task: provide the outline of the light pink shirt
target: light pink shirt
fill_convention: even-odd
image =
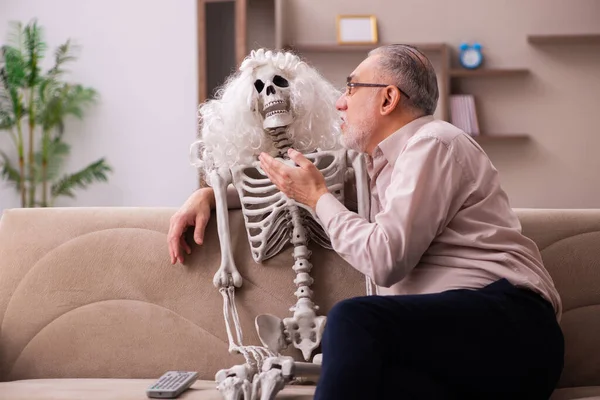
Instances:
[[[317,204],[316,213],[330,236],[334,250],[351,265],[374,281],[380,294],[418,294],[439,292],[452,289],[477,289],[503,278],[518,286],[529,288],[539,293],[553,305],[559,320],[562,313],[561,301],[550,276],[543,266],[538,248],[533,241],[522,234],[520,222],[511,207],[506,194],[501,187],[497,171],[479,145],[469,136],[449,123],[426,116],[412,121],[380,143],[371,157],[367,155],[367,166],[370,179],[371,209],[369,221],[350,211],[331,194],[322,195]]]

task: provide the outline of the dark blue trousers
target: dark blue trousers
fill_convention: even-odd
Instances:
[[[558,381],[564,364],[564,339],[551,305],[540,296],[531,291],[515,287],[503,278],[479,290],[452,290],[435,294],[391,296],[366,296],[344,300],[335,305],[329,313],[322,343],[323,365],[314,400],[386,399],[429,399],[433,400],[454,399],[507,399],[548,400]]]

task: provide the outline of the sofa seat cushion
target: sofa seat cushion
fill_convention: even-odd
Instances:
[[[4,399],[19,400],[101,400],[148,400],[145,391],[156,380],[150,379],[83,379],[37,379],[0,382],[0,397]],[[222,396],[217,389],[214,381],[198,380],[177,399],[184,400],[222,400]],[[296,400],[309,400],[313,398],[314,386],[289,386],[277,395],[277,399]]]
[[[585,387],[578,387],[557,389],[552,395],[550,400],[600,400],[600,386],[587,386]]]

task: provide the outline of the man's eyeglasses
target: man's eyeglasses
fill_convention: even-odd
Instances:
[[[398,87],[394,85],[381,84],[371,83],[366,83],[352,82],[348,81],[346,84],[347,87],[345,92],[346,96],[352,95],[351,94],[351,89],[357,87],[382,87],[393,86],[397,88],[401,93],[409,99],[410,99],[410,96],[406,94],[403,90]]]

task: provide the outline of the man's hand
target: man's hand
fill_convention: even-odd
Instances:
[[[174,264],[178,261],[183,264],[184,258],[183,250],[190,255],[191,249],[189,245],[185,240],[184,233],[189,226],[195,226],[194,233],[194,241],[200,245],[203,243],[205,229],[211,214],[211,203],[214,202],[214,195],[211,188],[204,188],[198,190],[192,194],[176,213],[170,218],[170,226],[167,239],[169,248],[171,263]]]
[[[312,162],[306,158],[299,152],[289,148],[288,155],[299,167],[292,167],[277,160],[265,153],[261,153],[259,159],[261,163],[261,167],[276,187],[288,197],[308,206],[314,210],[319,199],[322,195],[328,193],[324,177]]]

